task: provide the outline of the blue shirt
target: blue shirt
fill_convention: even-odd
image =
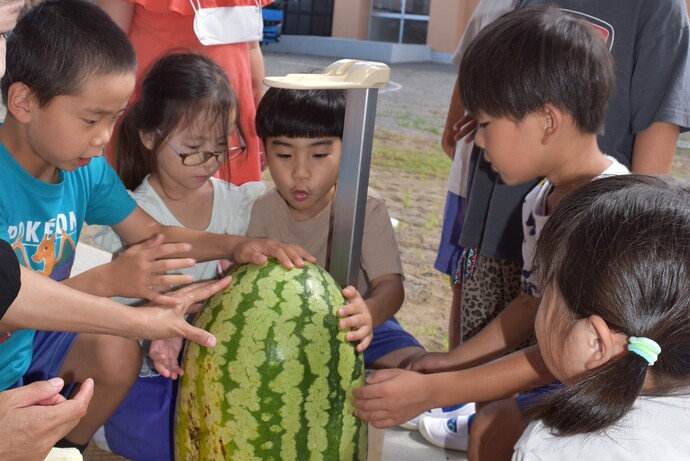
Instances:
[[[0,186],[0,238],[10,243],[20,263],[59,282],[69,277],[75,254],[75,250],[83,223],[109,225],[118,224],[133,212],[136,205],[113,170],[103,158],[94,158],[88,165],[71,172],[60,171],[58,183],[53,184],[44,182],[31,176],[17,163],[4,146],[0,143],[0,171],[4,172]],[[0,344],[0,390],[5,389],[17,382],[29,366],[32,356],[33,330],[18,330],[8,339]]]

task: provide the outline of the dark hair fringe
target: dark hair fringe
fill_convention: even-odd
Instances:
[[[13,83],[22,82],[28,87],[42,108],[55,97],[62,95],[78,95],[87,78],[130,73],[134,74],[136,67],[136,58],[134,50],[126,35],[101,8],[88,1],[80,0],[46,0],[28,10],[22,15],[7,41],[6,72],[0,83],[3,101],[7,102],[8,89]]]
[[[206,115],[205,121],[210,125],[220,123],[225,137],[229,137],[230,113],[232,112],[237,122],[235,127],[242,137],[246,139],[240,123],[241,115],[238,100],[223,70],[212,60],[197,53],[189,52],[174,52],[162,57],[154,63],[144,78],[142,84],[141,97],[128,111],[124,116],[117,135],[115,147],[117,165],[116,170],[126,188],[132,190],[139,186],[145,177],[156,168],[156,159],[154,154],[178,126],[197,122],[199,116]],[[152,136],[153,144],[151,151],[141,141],[140,132]],[[229,162],[225,162],[220,168],[229,168]]]
[[[493,117],[505,117],[517,122],[521,121],[528,115],[541,109],[547,104],[552,104],[572,117],[578,129],[584,133],[598,133],[602,129],[609,99],[613,96],[615,88],[615,66],[613,58],[604,41],[589,25],[553,7],[541,6],[515,10],[497,19],[480,32],[470,44],[462,59],[458,77],[462,99],[468,111],[474,114],[484,113]]]
[[[345,90],[300,90],[276,88],[269,88],[263,97],[257,109],[256,120],[257,135],[264,141],[269,137],[308,138],[337,137],[342,139],[344,123],[346,98]]]

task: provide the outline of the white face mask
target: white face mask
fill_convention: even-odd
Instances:
[[[246,6],[206,8],[201,8],[200,0],[189,0],[195,12],[193,25],[195,33],[201,43],[207,46],[256,41],[260,41],[263,37],[263,21],[260,1],[256,0],[256,5]]]

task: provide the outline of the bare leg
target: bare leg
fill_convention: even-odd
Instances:
[[[450,276],[450,281],[452,292],[451,306],[449,319],[448,340],[448,352],[461,344],[461,337],[460,333],[461,329],[461,316],[462,284],[454,284],[454,277]]]
[[[526,427],[526,423],[522,417],[520,410],[514,398],[489,403],[476,413],[470,432],[468,451],[468,460],[473,461],[499,461],[511,459],[514,445],[520,437]]]
[[[81,445],[88,444],[96,430],[107,421],[120,404],[137,378],[141,365],[141,349],[137,341],[114,336],[86,334],[80,334],[75,341],[66,358],[60,373],[61,377],[67,382],[75,382],[80,383],[90,376],[95,381],[94,394],[89,406],[87,414],[80,422],[66,437],[70,442]]]

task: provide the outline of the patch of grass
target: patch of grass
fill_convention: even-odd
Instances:
[[[402,201],[403,207],[408,208],[410,205],[412,200],[410,195],[408,194],[406,194]]]
[[[425,220],[423,228],[425,232],[428,232],[436,228],[441,226],[441,216],[440,216],[436,213],[432,213],[428,215],[426,220]]]
[[[445,155],[438,143],[407,137],[400,137],[390,133],[377,134],[374,141],[372,159],[372,165],[386,170],[413,175],[443,179],[447,178],[451,163],[450,159]]]

